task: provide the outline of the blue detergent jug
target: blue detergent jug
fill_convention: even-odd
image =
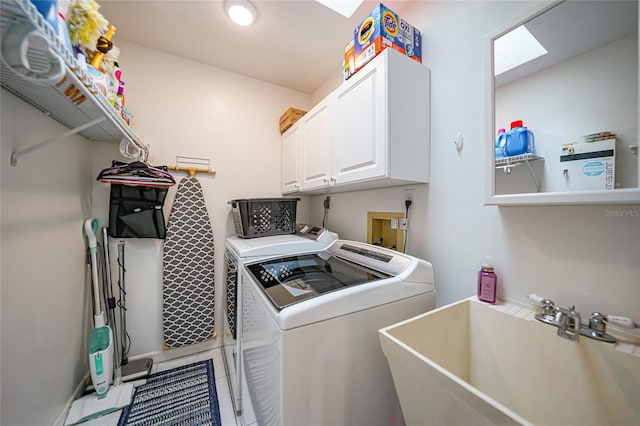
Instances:
[[[505,156],[510,156],[521,155],[527,153],[535,153],[534,136],[532,131],[523,126],[522,120],[518,120],[511,123],[511,130],[506,135]]]
[[[58,21],[57,0],[31,0],[44,19],[52,28],[57,35],[59,33],[58,28]]]
[[[507,138],[506,131],[504,128],[502,128],[498,130],[498,134],[496,139],[495,150],[495,157],[496,159],[505,157],[505,147]]]

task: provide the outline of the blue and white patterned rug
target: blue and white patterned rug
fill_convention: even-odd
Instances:
[[[219,408],[215,384],[215,379],[212,360],[207,360],[150,375],[146,384],[136,388],[131,405],[124,409],[117,426],[134,425],[204,425],[221,426]]]

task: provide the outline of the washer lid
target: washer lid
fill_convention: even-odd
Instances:
[[[245,258],[284,255],[322,250],[337,239],[337,235],[321,227],[306,225],[302,225],[302,227],[294,234],[261,237],[248,239],[244,239],[239,237],[227,237],[226,244],[238,257]]]
[[[323,294],[347,288],[351,286],[360,285],[387,278],[391,275],[343,260],[326,252],[293,256],[265,260],[247,265],[249,271],[261,288],[278,310],[296,303],[316,297]]]

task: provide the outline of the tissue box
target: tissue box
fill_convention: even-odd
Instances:
[[[283,133],[304,115],[306,114],[306,111],[299,109],[293,108],[289,108],[285,113],[281,115],[279,123],[280,123],[280,130],[281,134]]]
[[[419,31],[388,8],[380,3],[362,22],[354,31],[354,44],[355,66],[356,72],[383,50],[390,47],[421,63],[422,63],[421,35]]]

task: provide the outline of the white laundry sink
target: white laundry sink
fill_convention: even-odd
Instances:
[[[534,320],[532,310],[515,306],[491,306],[470,298],[379,330],[382,347],[387,358],[407,425],[439,425],[529,424],[544,425],[640,425],[640,357],[623,351],[614,345],[582,337],[576,342],[557,337],[556,328]]]

